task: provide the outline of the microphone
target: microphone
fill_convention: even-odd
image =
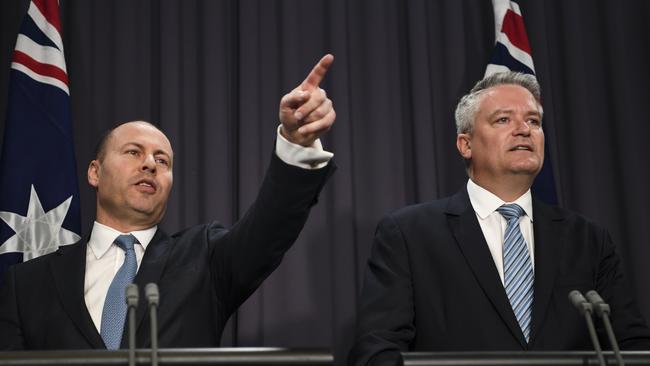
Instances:
[[[138,286],[134,282],[126,287],[126,300],[128,311],[129,333],[129,366],[135,366],[135,351],[136,331],[135,323],[136,319],[135,312],[138,305],[139,297]]]
[[[617,365],[624,366],[624,364],[616,338],[612,328],[610,320],[609,315],[611,311],[610,307],[595,290],[591,290],[586,293],[586,297],[593,306],[597,315],[602,319],[613,351],[617,359]]]
[[[584,316],[594,349],[595,349],[597,357],[601,366],[606,366],[603,354],[595,329],[593,321],[591,317],[593,312],[593,307],[578,290],[574,290],[569,293],[568,298],[579,311]]]
[[[159,293],[158,286],[154,283],[150,283],[145,286],[145,296],[147,300],[149,309],[150,317],[151,345],[151,366],[158,366],[158,336],[157,313],[157,308],[159,304]]]

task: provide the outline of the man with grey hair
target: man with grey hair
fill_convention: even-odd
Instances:
[[[456,111],[457,149],[465,161],[469,178],[466,186],[453,196],[400,209],[384,217],[378,225],[361,296],[355,345],[350,354],[349,363],[356,365],[402,364],[402,351],[589,350],[591,345],[583,318],[566,297],[571,290],[597,290],[612,307],[612,322],[621,347],[625,349],[650,349],[650,332],[633,299],[618,256],[608,233],[584,217],[561,208],[548,206],[531,196],[530,187],[542,167],[544,156],[544,137],[539,85],[533,76],[512,72],[493,74],[478,82],[469,94],[461,98]]]

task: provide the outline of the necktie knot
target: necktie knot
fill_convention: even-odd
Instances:
[[[127,251],[134,250],[134,245],[137,241],[137,240],[134,235],[130,234],[125,234],[127,235],[120,235],[115,239],[114,243],[120,248],[126,252]]]
[[[523,215],[524,214],[524,210],[517,204],[512,203],[514,204],[505,204],[496,209],[498,210],[497,211],[508,221],[515,219],[517,219]]]

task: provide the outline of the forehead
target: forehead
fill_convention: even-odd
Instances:
[[[166,136],[158,129],[148,124],[144,123],[133,122],[124,124],[116,128],[111,134],[110,138],[108,139],[107,146],[110,149],[118,149],[128,144],[133,144],[140,145],[146,148],[157,150],[161,150],[171,156],[173,151],[172,150],[171,144]]]
[[[485,112],[490,112],[496,109],[531,109],[535,111],[539,111],[539,105],[531,92],[525,88],[519,85],[505,84],[492,87],[485,90],[480,105],[480,109]]]

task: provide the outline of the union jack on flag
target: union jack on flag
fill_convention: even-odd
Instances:
[[[535,71],[529,43],[520,9],[516,2],[505,0],[493,0],[495,23],[496,42],[491,61],[486,68],[485,77],[498,72],[511,71],[517,71],[529,74],[535,75]]]
[[[535,69],[532,57],[532,53],[520,8],[516,2],[507,0],[492,0],[495,20],[495,46],[492,57],[486,68],[485,76],[504,71],[515,71],[535,75]],[[557,204],[557,195],[547,135],[545,141],[545,154],[544,165],[533,183],[532,192],[546,203]]]
[[[80,227],[79,198],[69,99],[69,85],[64,56],[58,0],[32,0],[18,35],[11,65],[6,120],[0,160],[0,274],[10,265],[56,251],[59,245],[71,244],[79,240]]]
[[[27,15],[24,20],[17,40],[12,60],[11,68],[27,75],[34,80],[57,87],[69,95],[68,80],[64,56],[58,5],[58,1],[38,0],[33,0],[30,4]]]

